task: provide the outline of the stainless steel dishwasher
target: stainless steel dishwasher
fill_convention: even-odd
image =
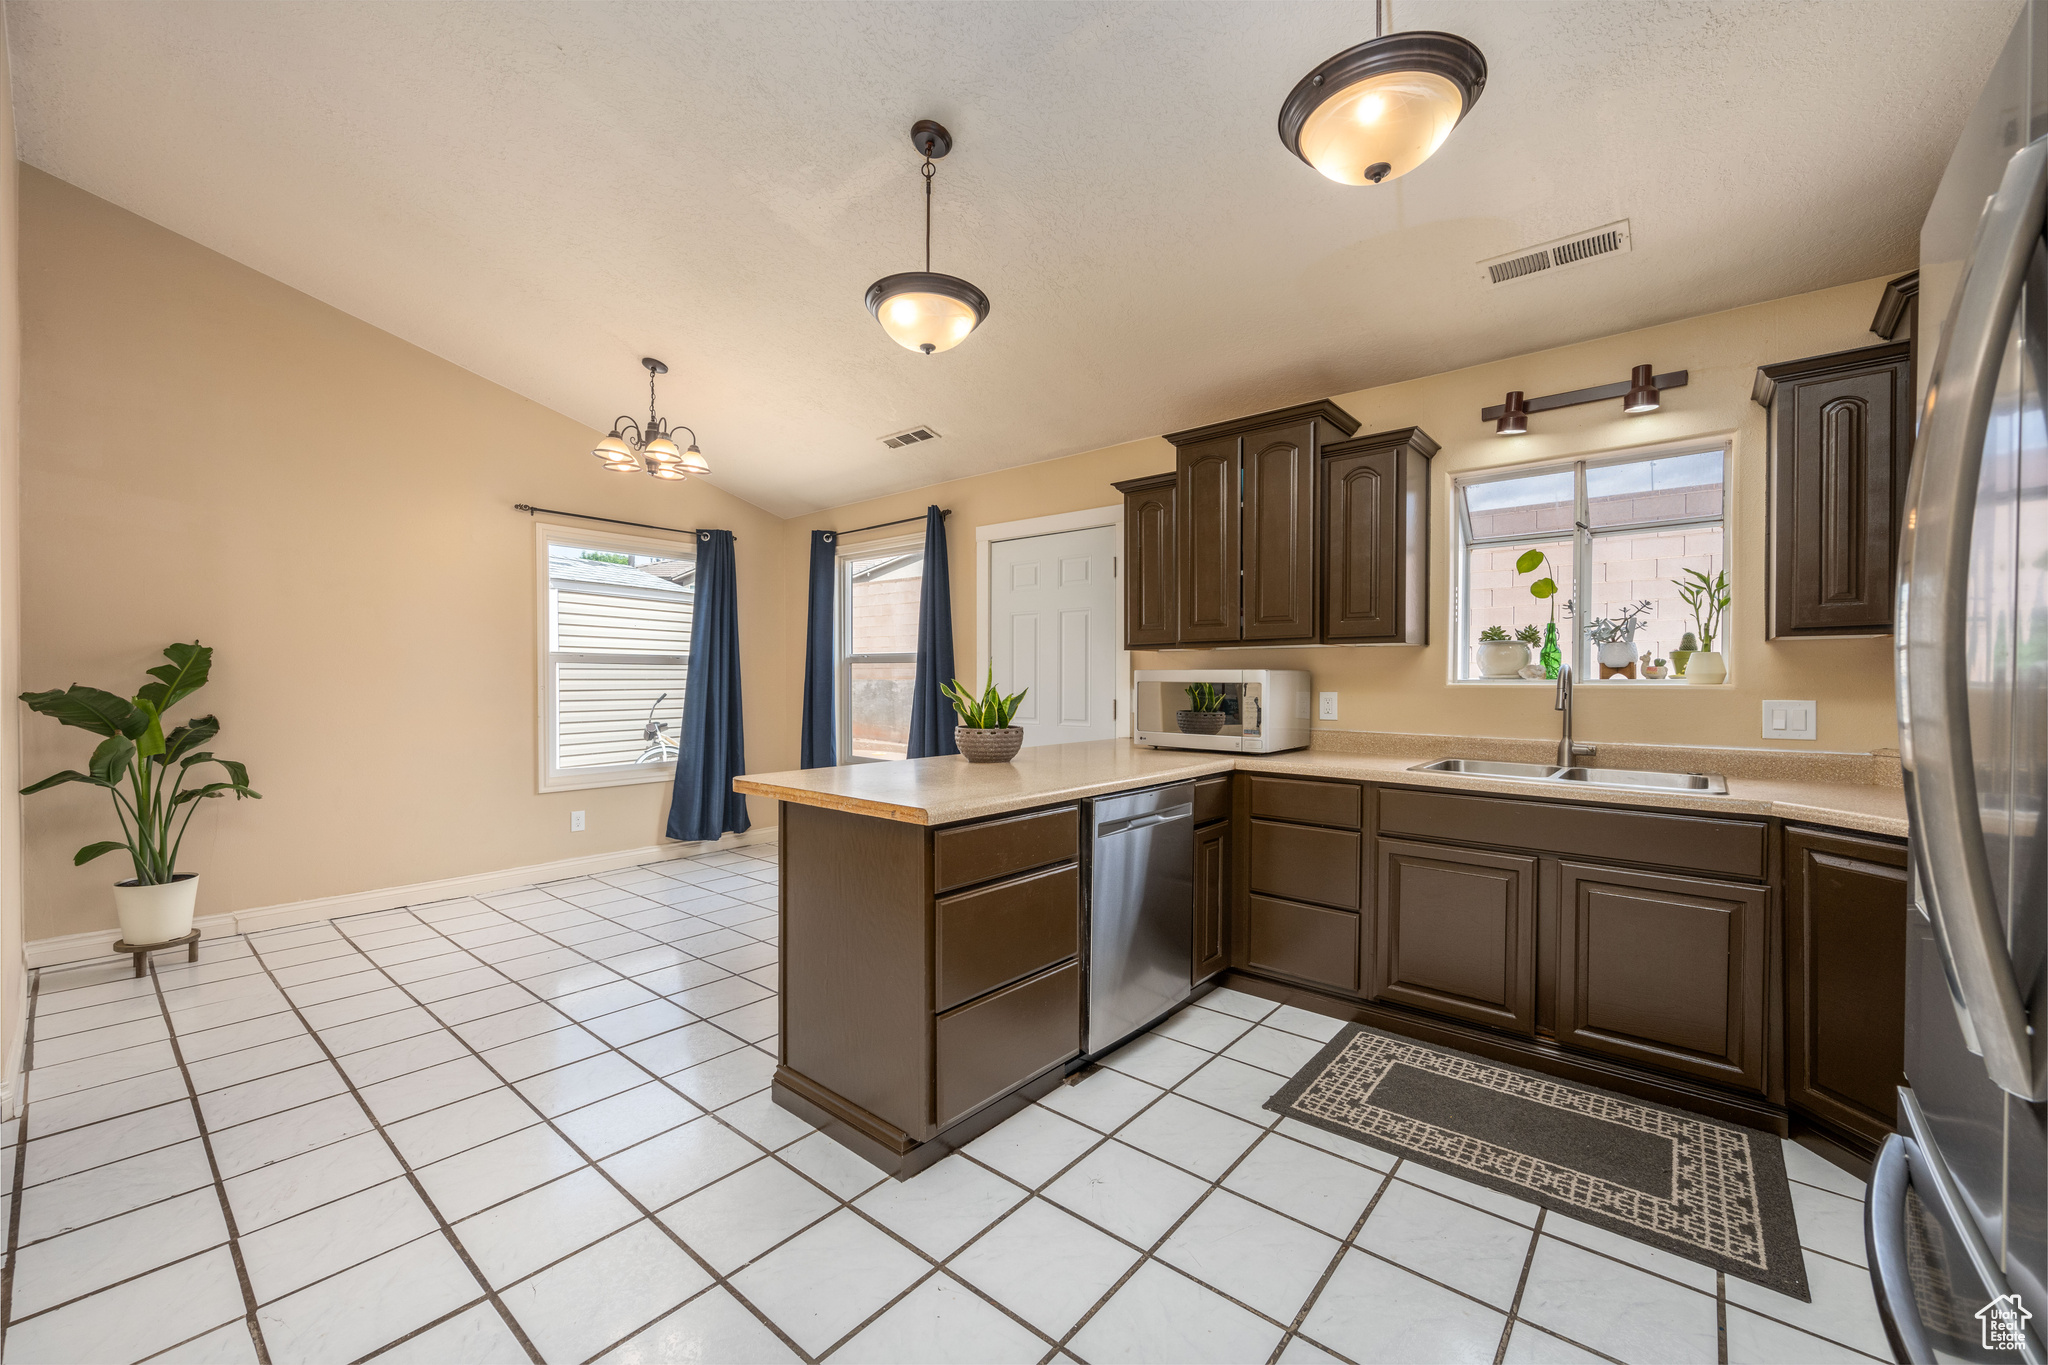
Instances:
[[[1192,989],[1193,842],[1193,781],[1090,800],[1091,862],[1087,981],[1088,1004],[1084,1052],[1091,1056],[1103,1053],[1186,1002]]]

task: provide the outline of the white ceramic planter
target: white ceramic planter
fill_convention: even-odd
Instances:
[[[1599,663],[1610,668],[1621,669],[1637,661],[1632,639],[1600,643],[1597,648],[1597,657]]]
[[[171,883],[141,884],[132,880],[115,884],[114,892],[123,940],[132,945],[166,943],[183,937],[192,930],[196,900],[198,874],[176,874]]]
[[[1520,670],[1530,663],[1529,647],[1525,642],[1511,640],[1507,641],[1478,642],[1475,649],[1475,659],[1481,676],[1488,678],[1510,678],[1519,676]]]
[[[1725,661],[1720,651],[1701,651],[1689,654],[1683,679],[1687,684],[1704,685],[1720,684],[1724,681],[1727,673]]]

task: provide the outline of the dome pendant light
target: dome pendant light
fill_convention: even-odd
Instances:
[[[953,348],[987,318],[990,306],[986,294],[964,279],[931,271],[931,193],[935,159],[946,157],[953,143],[946,128],[931,120],[920,120],[911,128],[913,144],[924,158],[921,173],[925,182],[925,270],[888,275],[867,288],[865,304],[891,338],[904,347],[928,355]]]
[[[626,415],[617,418],[611,431],[597,443],[592,453],[608,471],[627,473],[643,472],[665,481],[680,481],[692,475],[703,476],[710,472],[709,465],[699,448],[693,430],[685,425],[666,423],[657,417],[655,403],[655,376],[669,371],[664,362],[645,356],[641,362],[649,374],[649,416],[644,427]],[[679,448],[672,436],[679,431],[689,433],[690,443],[686,449]]]
[[[1374,3],[1376,38],[1331,57],[1305,76],[1287,96],[1279,116],[1278,132],[1287,149],[1332,181],[1350,185],[1379,184],[1412,171],[1436,151],[1476,103],[1485,85],[1487,70],[1482,52],[1466,39],[1449,33],[1417,31],[1383,35],[1378,2]]]

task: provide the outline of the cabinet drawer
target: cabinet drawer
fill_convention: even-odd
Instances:
[[[1360,915],[1255,895],[1248,902],[1248,940],[1245,961],[1252,970],[1271,972],[1353,993],[1357,992],[1360,936]]]
[[[1195,785],[1193,821],[1199,826],[1230,817],[1231,811],[1231,774],[1223,774],[1215,777],[1198,780]]]
[[[1356,911],[1360,906],[1360,867],[1362,838],[1358,833],[1275,823],[1256,819],[1251,822],[1250,887],[1252,891]]]
[[[936,1086],[934,1127],[943,1127],[986,1102],[1012,1090],[1035,1075],[1078,1054],[1080,1043],[1080,970],[1077,962],[1070,962],[939,1017],[936,1024]]]
[[[1766,874],[1766,825],[1760,822],[1612,809],[1569,803],[1556,803],[1387,788],[1380,793],[1378,827],[1382,833],[1540,851],[1616,862],[1645,864],[1761,880]]]
[[[1251,813],[1254,817],[1356,830],[1362,828],[1363,788],[1357,784],[1254,776],[1250,778]]]
[[[933,835],[934,891],[940,893],[1077,858],[1079,846],[1079,807],[1067,807],[940,830]]]
[[[936,910],[936,1008],[943,1011],[1078,954],[1079,871],[1070,864],[937,901]]]

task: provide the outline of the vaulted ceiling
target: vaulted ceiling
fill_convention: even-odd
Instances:
[[[1316,62],[1371,35],[1370,5],[1241,3],[320,3],[15,0],[8,8],[22,159],[561,412],[599,427],[644,407],[643,353],[667,360],[663,412],[696,428],[720,486],[783,515],[1910,267],[1923,209],[2017,4],[1395,0],[1393,27],[1449,29],[1478,43],[1491,66],[1484,97],[1442,151],[1413,175],[1377,188],[1335,186],[1285,153],[1273,130],[1282,96]],[[937,174],[934,268],[967,277],[992,297],[990,320],[957,350],[927,359],[893,345],[861,305],[872,279],[921,265],[921,198],[909,124],[937,117],[958,140]],[[1623,217],[1633,224],[1632,252],[1552,278],[1491,287],[1476,261]],[[943,439],[892,452],[877,437],[922,422]]]

